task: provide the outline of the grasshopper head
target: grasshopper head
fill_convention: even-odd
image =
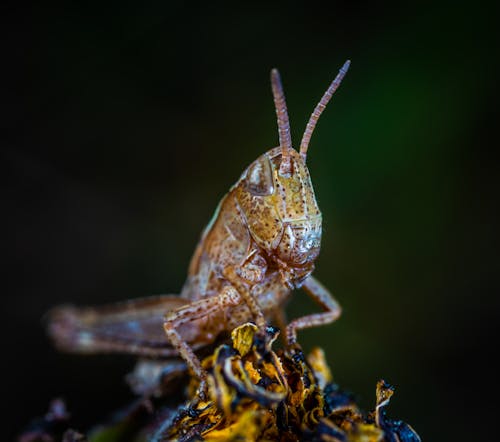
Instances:
[[[288,118],[284,96],[278,72],[273,69],[271,76],[274,99],[277,113],[280,138],[280,145],[262,155],[248,167],[235,187],[238,201],[253,239],[279,267],[284,283],[291,287],[298,286],[313,270],[315,260],[319,254],[321,238],[321,214],[316,201],[312,184],[306,162],[306,157],[309,141],[319,116],[344,76],[349,66],[347,61],[313,112],[305,130],[299,152],[292,148]]]
[[[294,280],[303,279],[299,275],[306,276],[312,271],[314,261],[319,253],[321,234],[321,214],[317,204],[307,166],[298,152],[294,150],[289,151],[290,171],[285,176],[280,173],[282,158],[281,148],[277,147],[267,152],[254,161],[243,174],[236,188],[238,201],[253,239],[270,257],[275,259],[279,266],[290,273],[289,279]]]

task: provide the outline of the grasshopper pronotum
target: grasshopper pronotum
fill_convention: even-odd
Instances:
[[[312,275],[315,260],[319,254],[322,229],[322,220],[306,163],[309,141],[319,117],[348,70],[350,62],[346,61],[312,113],[303,135],[299,151],[292,148],[287,108],[279,74],[274,68],[271,73],[272,90],[277,114],[280,145],[263,154],[249,166],[220,202],[212,219],[204,231],[190,264],[187,279],[179,296],[166,295],[139,299],[102,307],[90,308],[58,307],[49,315],[49,331],[58,346],[64,350],[84,353],[107,352],[121,352],[156,358],[180,356],[202,381],[207,377],[194,351],[213,342],[221,332],[228,331],[248,321],[254,321],[260,330],[264,329],[267,321],[274,320],[279,327],[285,330],[285,341],[292,349],[297,344],[297,330],[333,322],[339,317],[341,310],[334,298]],[[325,311],[294,319],[287,325],[283,310],[292,290],[301,286]]]

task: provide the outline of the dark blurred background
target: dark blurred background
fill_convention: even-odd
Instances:
[[[500,286],[497,227],[498,159],[497,122],[499,62],[494,42],[495,10],[478,2],[464,7],[440,2],[397,4],[342,2],[289,2],[261,7],[221,6],[209,1],[198,7],[180,2],[120,2],[92,5],[87,2],[3,7],[0,35],[2,46],[1,138],[3,250],[2,327],[2,421],[7,423],[7,440],[35,416],[45,413],[50,398],[64,396],[78,429],[100,421],[131,398],[122,376],[133,367],[133,358],[114,356],[82,357],[56,353],[45,335],[41,316],[58,303],[97,304],[151,294],[180,292],[192,251],[219,200],[250,162],[278,141],[269,77],[272,66],[281,69],[296,146],[314,106],[347,57],[352,60],[351,70],[322,117],[312,139],[308,162],[324,219],[324,238],[316,275],[334,292],[345,310],[337,324],[304,332],[299,337],[306,349],[317,343],[325,348],[337,383],[356,393],[365,409],[373,408],[376,379],[383,377],[398,388],[388,413],[409,422],[427,441],[494,440],[496,407],[493,355],[498,352],[498,290]],[[301,292],[290,303],[290,316],[315,309]]]

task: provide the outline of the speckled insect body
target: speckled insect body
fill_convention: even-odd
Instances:
[[[347,61],[314,110],[306,127],[299,151],[292,148],[286,104],[279,74],[275,69],[270,73],[278,122],[280,145],[263,154],[248,167],[220,203],[211,221],[204,231],[190,263],[187,279],[179,296],[167,295],[139,299],[102,307],[90,308],[58,307],[49,314],[49,332],[62,350],[85,353],[106,352],[124,352],[152,358],[181,357],[202,381],[206,376],[195,351],[215,341],[218,335],[252,320],[263,331],[268,322],[273,322],[285,331],[285,342],[293,348],[297,344],[297,330],[333,322],[340,314],[340,307],[328,291],[312,275],[315,261],[319,253],[322,229],[322,220],[306,163],[308,145],[317,120],[350,66]],[[323,308],[323,312],[298,318],[287,324],[283,310],[292,290],[301,287]]]

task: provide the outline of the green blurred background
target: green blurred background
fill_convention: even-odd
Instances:
[[[364,408],[373,408],[376,381],[382,377],[398,388],[388,413],[409,422],[426,441],[493,440],[496,414],[492,357],[498,350],[497,324],[499,276],[497,221],[497,132],[498,52],[494,45],[494,7],[479,3],[462,7],[441,2],[395,4],[344,2],[284,2],[260,7],[206,3],[197,6],[180,2],[120,2],[94,5],[77,2],[54,5],[7,7],[2,22],[4,90],[2,165],[6,168],[2,190],[6,261],[3,300],[4,389],[3,412],[10,436],[45,409],[51,397],[65,396],[78,428],[99,421],[131,398],[123,379],[134,359],[115,356],[82,357],[57,354],[44,334],[41,319],[46,310],[57,303],[97,304],[150,294],[180,292],[192,251],[218,202],[248,164],[278,141],[268,73],[273,66],[281,69],[296,146],[312,109],[347,57],[353,61],[349,73],[321,119],[311,142],[308,163],[324,218],[324,237],[316,275],[337,297],[345,311],[337,324],[303,332],[299,338],[305,348],[320,344],[327,352],[337,383],[356,393]],[[300,292],[289,304],[291,317],[316,308]]]

